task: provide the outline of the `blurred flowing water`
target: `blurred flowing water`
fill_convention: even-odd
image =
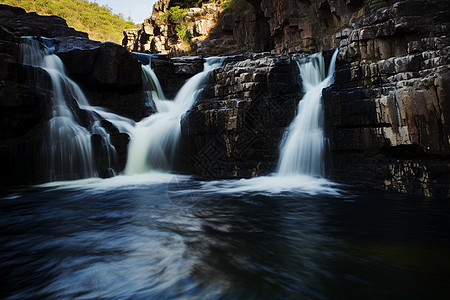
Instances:
[[[132,135],[125,175],[107,179],[93,178],[68,182],[55,182],[33,187],[0,190],[0,298],[11,299],[307,299],[359,299],[363,298],[412,299],[446,299],[450,274],[450,203],[446,200],[433,200],[339,185],[319,176],[325,175],[323,160],[326,144],[322,129],[321,90],[333,80],[335,52],[326,78],[323,56],[314,54],[299,65],[306,93],[299,105],[299,114],[288,130],[283,141],[277,174],[245,180],[200,181],[189,177],[160,173],[156,170],[169,170],[180,130],[180,118],[194,103],[209,72],[221,64],[222,59],[207,58],[204,71],[192,77],[181,90],[174,101],[166,101],[156,77],[149,66],[151,56],[141,56],[149,61],[142,67],[149,84],[147,91],[157,113],[138,123],[98,107],[91,106],[75,83],[66,77],[61,60],[28,38],[23,46],[24,63],[42,67],[53,77],[54,99],[50,131],[50,180],[96,176],[90,140],[91,134],[100,134],[110,162],[116,158],[106,130],[101,127],[100,117],[115,125],[121,131]],[[92,119],[88,129],[81,126],[71,110],[83,109]],[[71,157],[75,157],[85,174],[79,175]]]
[[[91,179],[0,191],[0,240],[1,298],[12,299],[74,299],[100,299],[337,299],[385,298],[390,299],[442,299],[447,297],[450,267],[450,203],[445,200],[430,200],[348,186],[339,186],[321,179],[296,178],[304,183],[282,189],[273,177],[250,180],[206,182],[167,174],[150,174],[141,176],[117,177],[105,180]]]

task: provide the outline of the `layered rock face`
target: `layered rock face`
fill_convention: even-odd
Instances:
[[[267,54],[253,54],[226,58],[223,66],[212,72],[202,95],[193,108],[186,113],[182,121],[182,137],[180,143],[179,161],[175,163],[179,171],[211,178],[251,177],[270,173],[275,169],[278,158],[278,147],[285,129],[293,118],[298,100],[301,94],[301,89],[297,65],[290,56],[271,56]]]
[[[168,17],[163,20],[161,18],[164,13],[169,14],[169,8],[181,4],[174,1],[165,1],[160,0],[155,3],[152,16],[146,19],[139,29],[129,29],[124,31],[124,37],[122,45],[130,51],[157,54],[169,54],[172,56],[179,56],[194,53],[197,42],[200,46],[218,22],[219,14],[221,10],[220,6],[215,3],[204,3],[200,8],[194,7],[186,8],[183,19],[184,25],[186,28],[189,41],[181,41],[177,34],[181,21],[175,21]]]
[[[285,0],[268,1],[245,0],[233,2],[231,6],[226,8],[225,1],[214,1],[214,5],[204,3],[201,8],[188,8],[187,22],[192,22],[193,50],[183,53],[214,55],[236,53],[271,51],[275,54],[286,53],[293,53],[304,51],[313,53],[336,46],[335,31],[344,26],[349,26],[355,21],[379,7],[388,5],[388,1],[378,0],[367,1],[359,0],[317,0],[313,1]],[[158,24],[158,16],[168,11],[171,7],[183,5],[176,1],[159,0],[155,4],[152,17],[146,19],[139,29],[125,30],[123,44],[128,50],[152,53],[171,53],[175,55],[180,55],[180,45],[176,33],[176,24]]]
[[[352,27],[339,30],[334,36],[325,39],[340,46],[334,85],[322,92],[325,111],[325,129],[331,145],[333,160],[329,170],[332,178],[342,181],[360,182],[388,190],[413,193],[429,197],[448,197],[450,190],[450,128],[447,120],[450,115],[449,94],[449,3],[441,1],[421,1],[407,0],[379,9],[374,5],[364,9],[373,13],[363,14]],[[260,63],[272,60],[268,54],[260,61],[247,58],[239,62],[232,62],[214,72],[202,100],[196,107],[187,114],[183,122],[183,152],[188,153],[182,162],[196,174],[212,177],[245,177],[273,172],[278,154],[278,143],[282,130],[292,119],[295,103],[302,97],[293,93],[280,100],[279,89],[285,89],[275,84],[269,88],[252,78],[260,67]],[[263,124],[268,131],[251,129],[248,122],[253,116],[252,109],[263,111],[267,100],[277,113],[280,103],[292,103],[290,114],[285,111],[276,117],[266,112]],[[281,116],[285,118],[282,125],[273,123]],[[296,72],[292,66],[287,73],[292,74]],[[290,78],[284,81],[297,86]],[[264,151],[257,145],[266,145]],[[247,146],[255,141],[255,146]],[[279,57],[272,59],[284,61]]]
[[[336,83],[324,92],[324,101],[326,126],[334,154],[334,165],[332,173],[340,179],[354,180],[370,182],[389,190],[418,193],[426,196],[449,195],[450,171],[450,125],[448,120],[450,116],[450,85],[449,60],[450,41],[449,36],[450,4],[445,1],[418,1],[410,0],[396,3],[388,8],[381,9],[367,17],[363,17],[352,29],[347,28],[335,35],[339,45],[339,65],[336,72]]]

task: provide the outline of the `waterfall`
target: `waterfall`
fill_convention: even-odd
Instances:
[[[222,64],[224,58],[207,58],[202,72],[195,75],[187,81],[178,93],[173,101],[160,99],[159,96],[154,98],[157,113],[146,118],[137,124],[132,133],[131,143],[129,144],[127,162],[125,170],[126,175],[145,173],[154,170],[170,170],[172,164],[174,159],[176,147],[181,133],[181,125],[180,123],[182,115],[192,107],[201,91],[205,80],[211,71]]]
[[[151,55],[138,53],[134,53],[141,63],[143,78],[144,86],[145,90],[148,95],[147,99],[152,100],[152,99],[157,101],[160,100],[166,100],[160,83],[155,73],[151,67]]]
[[[298,105],[298,113],[286,132],[280,147],[280,156],[277,168],[277,175],[281,176],[300,175],[325,176],[325,152],[327,140],[324,136],[323,125],[322,90],[332,84],[337,53],[337,49],[333,55],[330,63],[327,78],[325,72],[325,64],[324,59],[321,53],[315,54],[297,62],[302,80],[305,94]]]
[[[42,38],[43,44],[32,38],[23,38],[20,49],[22,63],[42,68],[49,74],[52,85],[52,105],[50,119],[48,123],[49,134],[43,145],[43,152],[47,166],[47,179],[51,181],[97,177],[97,168],[94,159],[92,140],[92,135],[100,136],[99,155],[105,159],[111,173],[113,173],[111,166],[116,158],[115,147],[111,144],[109,135],[101,125],[101,120],[96,113],[108,113],[99,108],[91,107],[87,99],[78,85],[65,74],[64,65],[60,58],[54,54],[50,40]],[[83,110],[86,114],[82,121],[78,117]]]

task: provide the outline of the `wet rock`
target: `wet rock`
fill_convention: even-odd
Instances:
[[[160,82],[166,98],[173,99],[186,81],[194,75],[202,71],[203,71],[204,59],[200,57],[183,57],[169,58],[168,55],[152,55],[152,67],[156,74]]]
[[[326,131],[330,139],[334,162],[332,173],[336,179],[365,181],[384,189],[417,194],[428,197],[447,197],[449,192],[448,179],[436,170],[443,166],[447,166],[450,153],[450,129],[446,116],[450,114],[448,99],[450,39],[445,35],[441,35],[441,24],[435,17],[443,13],[449,16],[450,6],[448,2],[407,0],[382,9],[367,17],[363,17],[359,27],[336,35],[338,41],[349,41],[352,36],[354,41],[339,49],[335,84],[323,91],[326,127]]]
[[[42,18],[34,14],[26,14],[22,9],[8,8],[0,5],[0,39],[0,63],[0,162],[3,171],[0,176],[0,186],[7,186],[39,183],[48,180],[47,172],[48,168],[47,154],[44,149],[48,149],[48,122],[51,117],[53,90],[52,83],[47,72],[41,68],[20,64],[19,46],[17,36],[40,34],[50,37],[61,34],[61,37],[41,40],[56,51],[65,62],[69,76],[79,82],[92,104],[110,108],[117,113],[139,119],[146,114],[145,99],[142,86],[140,65],[134,56],[118,45],[109,43],[104,44],[86,39],[86,35],[77,33],[65,25],[65,21],[59,18]],[[112,143],[116,149],[117,163],[112,167],[116,173],[123,169],[125,163],[128,135],[120,133],[112,126],[106,126]],[[89,126],[89,117],[69,96],[69,106],[82,126]],[[100,176],[109,176],[113,170],[107,170],[105,155],[97,152]],[[100,74],[101,68],[110,70],[110,74]],[[94,148],[98,137],[93,135]],[[30,21],[27,25],[21,26],[24,21]],[[11,28],[7,27],[12,23],[17,27]],[[36,26],[31,29],[27,26]]]
[[[203,71],[204,64],[204,60],[203,58],[198,56],[193,56],[195,57],[180,57],[172,58],[171,61],[173,62],[175,69],[175,73],[177,74],[181,74],[194,75],[202,71]]]
[[[108,108],[117,113],[138,120],[148,115],[149,111],[145,104],[146,100],[143,90],[142,81],[141,65],[135,56],[127,51],[122,47],[113,43],[102,43],[85,39],[69,37],[70,38],[59,38],[55,39],[55,45],[56,53],[63,61],[70,77],[74,79],[80,85],[87,96],[91,104]]]
[[[285,128],[293,118],[296,106],[301,96],[301,89],[297,65],[290,56],[272,56],[269,53],[228,58],[222,66],[211,73],[200,99],[191,110],[186,113],[182,120],[182,136],[176,169],[182,172],[213,178],[250,177],[271,173],[275,168],[278,156],[278,147]]]

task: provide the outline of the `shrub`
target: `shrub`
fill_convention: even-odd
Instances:
[[[169,11],[165,11],[167,12],[162,12],[158,14],[157,19],[158,22],[161,23],[168,23],[170,19],[170,15]]]
[[[183,9],[178,6],[174,6],[176,7],[172,7],[169,9],[170,19],[173,23],[180,24],[183,20],[186,14],[187,10],[188,9]]]
[[[183,23],[176,26],[176,31],[177,35],[184,44],[189,45],[191,44],[191,40],[192,38],[190,30],[190,24],[188,23]]]
[[[226,8],[230,8],[239,4],[241,4],[245,2],[245,0],[227,0],[223,2],[222,6],[226,9]]]

